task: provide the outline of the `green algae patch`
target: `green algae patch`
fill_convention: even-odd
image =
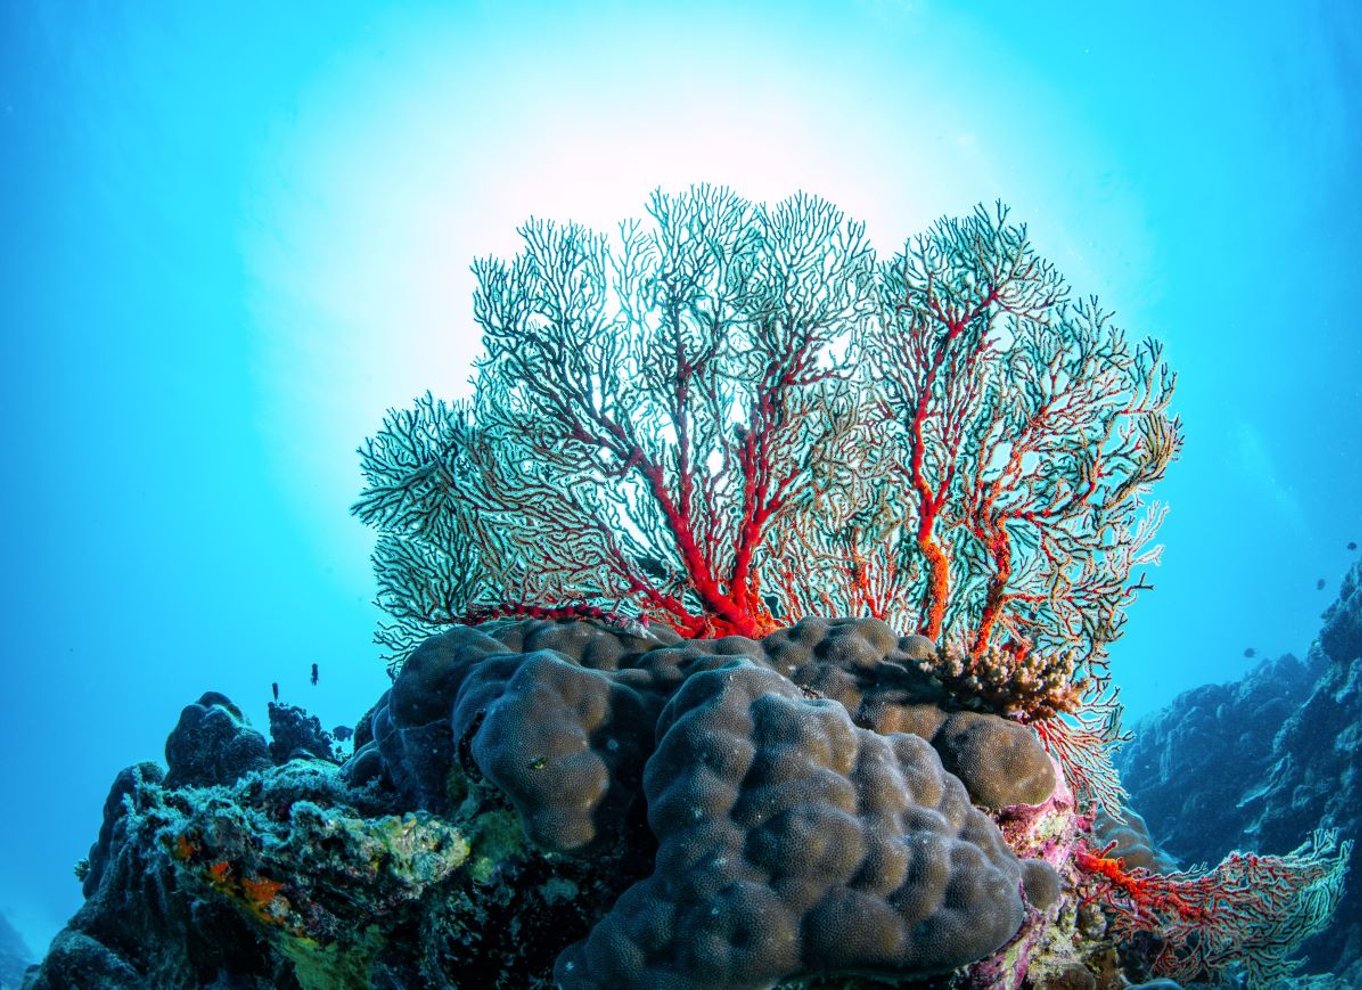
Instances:
[[[334,943],[324,945],[314,939],[304,936],[286,936],[279,941],[277,948],[293,965],[294,976],[303,990],[367,990],[371,985],[372,962],[386,942],[377,925],[371,925],[361,933],[358,941],[349,945]]]
[[[491,883],[497,864],[511,858],[528,856],[532,852],[517,814],[510,810],[500,809],[482,813],[473,821],[472,836],[473,843],[472,860],[468,870],[474,881],[480,884]]]
[[[440,882],[449,877],[467,861],[471,851],[470,843],[457,828],[436,817],[423,813],[414,813],[399,817],[391,816],[380,819],[371,828],[385,854],[381,862],[382,867],[408,885],[422,886]]]

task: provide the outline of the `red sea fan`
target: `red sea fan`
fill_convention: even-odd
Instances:
[[[877,260],[860,225],[822,199],[801,194],[774,205],[752,203],[726,189],[700,185],[680,195],[654,194],[646,222],[627,222],[615,240],[575,224],[526,223],[519,255],[477,261],[474,312],[486,345],[472,402],[448,406],[428,395],[413,409],[393,412],[360,452],[367,485],[353,511],[381,532],[374,556],[382,605],[396,620],[379,634],[393,663],[440,626],[504,614],[603,614],[671,629],[683,636],[761,635],[807,616],[870,616],[968,654],[967,676],[1000,651],[1028,662],[1017,669],[1058,670],[1057,656],[1073,657],[1073,682],[1097,672],[1142,581],[1131,576],[1158,556],[1151,542],[1162,511],[1143,500],[1180,448],[1180,426],[1167,412],[1175,381],[1154,341],[1130,342],[1093,300],[1072,301],[1069,286],[1002,206],[939,222],[886,261]],[[1066,685],[1010,692],[1004,683],[969,703],[1044,718]]]
[[[1081,846],[1073,857],[1087,901],[1100,903],[1110,918],[1110,934],[1121,944],[1146,946],[1155,972],[1180,982],[1215,982],[1238,968],[1252,990],[1266,990],[1291,977],[1300,964],[1289,957],[1305,938],[1326,928],[1340,897],[1353,841],[1339,842],[1336,831],[1317,830],[1303,846],[1281,857],[1233,851],[1217,867],[1158,874],[1143,868],[1126,869],[1123,859],[1108,857],[1112,845],[1098,852]]]
[[[1111,759],[1115,749],[1131,737],[1120,728],[1121,707],[1115,689],[1105,690],[1095,681],[1090,681],[1080,695],[1077,709],[1031,723],[1045,747],[1060,766],[1080,808],[1096,804],[1116,821],[1120,821],[1128,796]]]

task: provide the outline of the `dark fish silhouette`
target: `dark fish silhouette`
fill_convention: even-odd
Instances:
[[[1324,590],[1327,581],[1323,578],[1318,578],[1316,585],[1316,590]]]
[[[279,699],[280,693],[279,686],[278,682],[273,682],[271,686],[272,690],[273,700],[277,702]]]
[[[1354,541],[1350,541],[1347,545],[1347,549],[1350,551],[1355,551],[1359,545]]]
[[[655,557],[646,555],[638,558],[639,566],[650,576],[660,580],[667,580],[670,574],[663,561]]]
[[[319,674],[317,662],[311,665],[311,684],[315,686],[318,684]]]
[[[1256,655],[1256,649],[1252,647],[1249,647],[1244,650],[1243,655],[1245,658],[1250,659],[1254,658]]]
[[[337,741],[344,742],[353,737],[354,733],[352,728],[344,725],[338,725],[332,731],[332,735]]]

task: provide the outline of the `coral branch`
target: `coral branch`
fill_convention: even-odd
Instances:
[[[1108,857],[1111,847],[1098,851],[1080,845],[1074,857],[1086,898],[1100,903],[1110,915],[1112,933],[1121,943],[1148,943],[1156,973],[1181,982],[1217,982],[1230,972],[1240,969],[1250,990],[1264,990],[1290,978],[1300,964],[1289,958],[1305,938],[1325,928],[1340,897],[1352,840],[1339,843],[1336,832],[1320,830],[1298,849],[1284,856],[1264,856],[1234,851],[1212,870],[1198,869],[1161,874],[1142,868],[1127,869],[1122,859]]]
[[[1096,804],[1114,820],[1120,823],[1128,795],[1122,786],[1112,759],[1114,751],[1131,737],[1119,726],[1122,709],[1115,689],[1109,689],[1102,681],[1090,680],[1077,693],[1077,704],[1066,709],[1056,705],[1057,713],[1031,722],[1045,747],[1060,766],[1080,806]]]
[[[572,223],[527,222],[517,257],[477,261],[474,309],[486,346],[472,402],[450,406],[427,395],[411,410],[393,412],[361,452],[367,485],[354,511],[382,534],[375,553],[381,604],[396,620],[379,633],[392,662],[439,626],[506,611],[581,606],[670,628],[683,636],[759,635],[811,615],[873,616],[948,646],[959,671],[942,675],[986,708],[1036,720],[1074,707],[1082,678],[1104,674],[1104,656],[1142,582],[1129,576],[1158,559],[1150,544],[1163,512],[1141,502],[1180,448],[1179,424],[1165,412],[1175,383],[1154,343],[1130,344],[1093,300],[1071,303],[1068,286],[1001,207],[939,222],[888,262],[878,264],[859,225],[822,200],[800,194],[774,206],[752,203],[725,189],[701,185],[680,196],[653,195],[647,223],[625,222],[616,241]]]

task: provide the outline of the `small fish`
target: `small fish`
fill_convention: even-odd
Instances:
[[[1359,545],[1354,541],[1350,541],[1347,545],[1347,549],[1350,551],[1355,551]]]
[[[639,558],[639,563],[641,567],[648,575],[661,581],[665,581],[669,578],[671,573],[662,560],[652,556],[643,556]]]
[[[1256,649],[1252,647],[1247,647],[1243,652],[1243,656],[1247,659],[1253,659],[1256,655]]]
[[[272,682],[271,686],[272,690],[273,699],[276,703],[279,701],[280,691],[278,682]]]
[[[310,680],[312,685],[317,686],[319,678],[318,664],[314,662],[311,666],[311,675]]]
[[[1316,585],[1316,590],[1323,590],[1326,585],[1326,580],[1323,578],[1318,578]]]
[[[337,741],[344,742],[353,737],[354,733],[353,728],[343,725],[338,725],[332,731],[332,735]]]

